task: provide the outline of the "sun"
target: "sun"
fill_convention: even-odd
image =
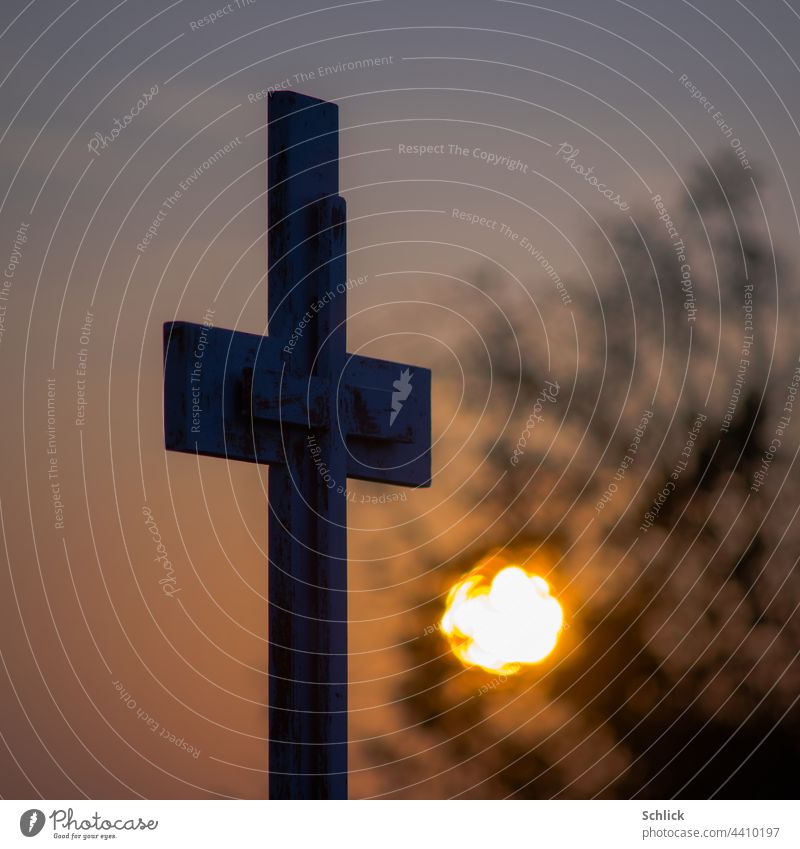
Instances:
[[[486,670],[506,675],[516,673],[523,665],[538,663],[548,656],[555,646],[563,624],[563,611],[558,601],[551,595],[547,581],[514,564],[497,569],[488,564],[476,568],[454,585],[448,595],[445,613],[440,623],[454,653],[465,666],[479,666]]]

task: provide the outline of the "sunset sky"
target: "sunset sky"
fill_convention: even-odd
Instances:
[[[225,14],[205,0],[54,3],[5,0],[0,16],[0,260],[0,395],[3,401],[0,602],[0,796],[16,798],[264,798],[267,778],[267,467],[165,452],[163,429],[162,323],[177,319],[267,334],[266,91],[289,88],[339,104],[341,193],[347,202],[348,292],[348,349],[433,370],[433,483],[419,490],[353,481],[349,510],[350,797],[552,796],[711,794],[749,753],[757,787],[763,729],[776,728],[771,745],[798,745],[799,486],[795,483],[800,413],[790,403],[798,361],[798,149],[800,7],[795,3],[575,0],[546,4],[498,0],[231,1]],[[492,673],[458,663],[438,627],[449,588],[483,558],[496,551],[544,576],[564,609],[565,628],[552,655],[498,686]],[[667,784],[675,737],[688,742],[706,719],[719,723],[719,738],[701,737],[683,778]],[[533,428],[525,425],[547,380],[559,385]],[[687,460],[648,528],[646,518],[682,457]],[[168,583],[154,538],[154,525],[175,572]],[[614,478],[642,421],[642,435],[622,478]],[[638,718],[620,730],[617,708]],[[718,772],[702,770],[723,749]],[[697,714],[680,713],[697,696]]]

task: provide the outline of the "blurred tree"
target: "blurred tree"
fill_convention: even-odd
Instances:
[[[798,352],[791,341],[774,350],[776,261],[756,191],[758,174],[745,174],[734,157],[721,156],[693,174],[682,205],[675,199],[674,224],[685,240],[697,319],[690,320],[673,237],[649,208],[632,220],[607,225],[593,265],[594,286],[571,285],[574,318],[582,346],[571,369],[563,346],[546,370],[539,340],[521,335],[522,360],[508,340],[508,325],[493,319],[481,329],[491,355],[496,408],[514,410],[499,442],[491,432],[482,444],[496,487],[468,494],[473,501],[486,496],[501,519],[492,529],[494,544],[512,561],[536,565],[563,601],[568,623],[552,658],[507,679],[458,665],[435,626],[442,613],[442,592],[486,553],[487,546],[470,551],[432,578],[429,595],[408,625],[409,668],[398,695],[410,725],[420,734],[419,755],[405,758],[398,795],[496,797],[796,797],[798,787],[792,766],[800,754],[798,578],[800,478],[791,472],[800,421],[786,427],[762,487],[752,489],[783,411]],[[532,432],[516,469],[508,461],[546,379],[560,381],[559,398]],[[501,304],[508,284],[484,274],[481,283]],[[643,433],[630,465],[619,471],[638,426]],[[788,282],[781,274],[781,303],[797,302]],[[754,339],[743,374],[741,348],[749,332]],[[752,285],[753,326],[745,324],[748,285]],[[375,761],[399,756],[384,743]],[[671,479],[676,487],[659,506],[659,494]],[[572,336],[567,319],[560,343]]]

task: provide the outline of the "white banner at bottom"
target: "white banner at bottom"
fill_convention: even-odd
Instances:
[[[479,847],[508,845],[533,849],[544,847],[662,847],[793,847],[800,846],[800,816],[796,802],[756,801],[407,801],[297,802],[271,801],[85,801],[0,801],[0,847],[100,843],[120,847],[191,847],[220,846],[230,849],[253,847],[329,847],[333,849],[380,849],[398,847]]]

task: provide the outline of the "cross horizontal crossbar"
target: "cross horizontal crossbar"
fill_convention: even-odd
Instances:
[[[287,370],[279,341],[253,334],[186,322],[168,322],[164,326],[165,393],[164,398],[166,447],[171,450],[266,464],[285,463],[286,430],[305,427],[311,430],[340,427],[348,452],[347,477],[423,488],[431,483],[430,433],[431,427],[430,391],[431,373],[427,368],[357,355],[347,355],[343,371],[336,383],[317,377],[296,375]],[[393,385],[407,370],[412,388],[393,417],[393,396],[399,396]]]

